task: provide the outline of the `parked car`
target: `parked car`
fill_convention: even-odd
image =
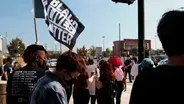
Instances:
[[[168,58],[167,58],[165,59],[164,59],[160,61],[159,61],[157,66],[163,65],[167,64],[168,60]]]
[[[50,67],[56,67],[57,59],[50,59],[49,61],[48,59],[47,65]]]
[[[158,61],[158,62],[162,60],[167,59],[169,57],[166,55],[158,55],[160,56],[156,56],[156,58]]]

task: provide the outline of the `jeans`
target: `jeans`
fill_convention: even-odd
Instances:
[[[89,100],[89,90],[87,89],[80,88],[75,90],[74,90],[73,94],[73,98],[74,102],[73,104],[88,104]]]
[[[121,95],[124,88],[123,81],[116,81],[117,87],[118,87],[117,90],[116,103],[117,104],[121,104]]]
[[[96,95],[90,95],[91,100],[91,104],[95,104],[97,97],[96,99]]]

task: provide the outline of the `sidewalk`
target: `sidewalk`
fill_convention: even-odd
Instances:
[[[0,80],[0,84],[6,84],[7,82],[8,81],[4,81]]]
[[[127,83],[127,91],[122,93],[121,102],[121,104],[129,104],[129,101],[132,87],[133,83]]]
[[[127,91],[122,93],[121,100],[121,104],[129,104],[129,101],[132,87],[133,83],[127,83]],[[69,104],[73,104],[73,96],[71,96]],[[89,104],[90,104],[90,103],[89,102]]]
[[[120,104],[129,104],[129,100],[130,96],[133,83],[127,83],[127,91],[122,93],[121,100],[122,103]],[[69,104],[73,104],[73,96],[71,96]],[[6,81],[0,81],[1,84],[6,84]],[[89,102],[89,104],[90,104],[90,103]]]

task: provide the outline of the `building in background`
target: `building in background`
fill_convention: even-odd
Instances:
[[[8,42],[8,40],[7,35],[6,37],[2,37],[2,51],[4,54],[8,54],[9,53],[7,48]]]
[[[118,56],[119,58],[122,54],[123,45],[123,41],[121,40],[122,41],[117,40],[119,41],[114,41],[113,44],[113,48],[112,46],[113,51],[112,49],[113,56]]]
[[[114,41],[113,44],[115,46],[111,47],[113,48],[113,56],[120,56],[118,57],[122,56],[123,52],[125,55],[130,54],[131,49],[137,47],[138,49],[138,39],[123,39],[125,40],[118,41]],[[151,40],[145,40],[145,49],[147,50],[151,50]]]
[[[9,53],[7,47],[8,43],[7,45],[8,40],[6,35],[6,37],[3,37],[1,34],[0,36],[0,54],[4,57],[10,56],[9,55]]]
[[[3,38],[0,34],[0,50],[2,53],[3,49]]]
[[[97,56],[102,55],[102,47],[96,47],[96,54]]]

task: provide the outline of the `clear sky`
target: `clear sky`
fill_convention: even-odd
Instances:
[[[128,38],[134,38],[134,39],[138,38],[138,34],[137,7],[137,0],[132,5],[122,4],[116,4],[110,0],[63,0],[79,18],[81,22],[85,25],[85,29],[82,33],[77,40],[76,47],[81,47],[84,45],[89,48],[91,45],[98,46],[102,46],[103,42],[102,36],[105,36],[105,48],[112,48],[113,41],[119,39],[118,28],[118,24],[121,24],[121,39]],[[5,32],[8,32],[8,39],[9,41],[17,36],[23,40],[26,45],[34,43],[35,39],[33,23],[32,0],[1,0],[0,9],[0,35],[5,36]],[[168,10],[177,9],[184,6],[184,0],[145,0],[145,35],[146,39],[152,39],[152,48],[162,48],[158,38],[155,38],[157,24],[162,14]],[[37,19],[38,38],[41,45],[47,44],[49,50],[54,50],[55,41],[48,32],[47,27],[43,19]],[[59,51],[59,44],[57,41],[57,48]],[[155,45],[155,39],[157,43]]]

